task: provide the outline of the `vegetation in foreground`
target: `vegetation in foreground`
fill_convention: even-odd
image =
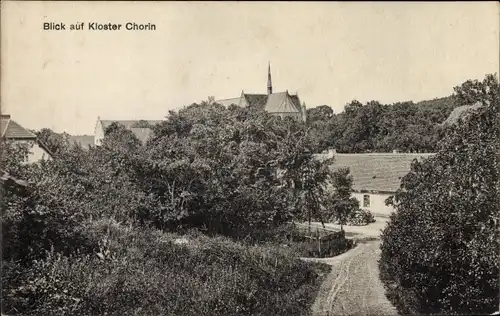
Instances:
[[[382,236],[380,270],[388,289],[388,295],[403,314],[489,314],[499,310],[499,254],[500,249],[499,228],[499,143],[499,118],[500,107],[498,79],[488,75],[483,82],[467,82],[456,89],[457,94],[468,103],[480,101],[484,106],[474,111],[448,131],[435,156],[421,163],[414,163],[409,174],[403,178],[401,189],[389,203],[397,204],[397,212],[393,214]]]
[[[321,267],[300,261],[294,252],[275,245],[253,246],[263,234],[293,219],[317,218],[322,215],[315,211],[331,173],[328,163],[316,161],[306,152],[305,126],[292,120],[282,120],[252,109],[226,108],[213,104],[200,104],[171,114],[163,124],[155,127],[155,137],[143,146],[130,131],[115,123],[107,129],[103,145],[88,150],[68,145],[63,137],[49,133],[48,139],[56,159],[31,165],[21,164],[28,148],[5,143],[1,166],[14,176],[31,182],[27,189],[21,192],[10,186],[2,187],[2,262],[2,311],[10,315],[161,315],[307,315],[320,282]],[[186,244],[176,244],[165,232],[181,235],[195,228],[203,234]]]
[[[307,315],[323,275],[328,272],[328,266],[307,264],[299,260],[289,251],[275,247],[242,245],[225,237],[211,238],[198,233],[181,236],[150,230],[140,230],[108,221],[99,221],[86,228],[90,238],[97,242],[104,240],[96,254],[66,256],[51,250],[44,260],[36,261],[28,268],[22,269],[14,262],[5,263],[3,271],[4,292],[3,309],[10,314],[35,315],[242,315]]]
[[[109,315],[191,314],[214,315],[307,315],[323,268],[298,261],[293,251],[274,246],[253,246],[267,233],[289,221],[324,220],[331,216],[345,225],[356,206],[349,193],[348,171],[332,173],[329,167],[333,160],[319,161],[312,159],[311,139],[306,126],[289,119],[281,120],[258,110],[233,107],[227,109],[216,104],[194,104],[178,112],[172,112],[164,123],[154,127],[155,135],[145,146],[129,131],[116,123],[107,129],[103,146],[86,150],[68,145],[65,139],[52,133],[46,135],[56,159],[27,166],[20,163],[27,150],[24,146],[5,144],[0,166],[14,176],[32,182],[26,191],[21,191],[9,186],[2,186],[2,311],[10,315],[72,315],[76,314]],[[480,272],[499,273],[488,265],[494,251],[484,246],[487,242],[476,245],[487,259],[474,261]],[[197,228],[204,236],[195,236],[186,244],[177,244],[167,232],[180,235]],[[388,244],[385,254],[393,252],[404,239]],[[332,194],[326,194],[328,182],[338,185]],[[450,253],[445,246],[442,253],[444,257]],[[471,172],[456,172],[473,177]],[[484,165],[482,159],[474,165]]]
[[[286,249],[292,252],[296,257],[319,258],[332,257],[343,253],[351,249],[354,245],[353,239],[347,239],[343,230],[336,232],[315,228],[309,228],[304,225],[297,225],[293,223],[288,223],[277,228],[266,232],[266,236],[261,236],[261,240],[260,244],[271,245]]]

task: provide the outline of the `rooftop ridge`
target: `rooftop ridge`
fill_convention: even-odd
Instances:
[[[239,99],[241,97],[236,97],[232,98],[228,98],[222,99],[217,99],[216,102],[219,101],[224,101],[236,99]]]

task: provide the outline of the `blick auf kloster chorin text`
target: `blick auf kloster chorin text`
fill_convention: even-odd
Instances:
[[[118,23],[113,23],[109,22],[105,23],[95,22],[79,22],[71,24],[60,22],[44,22],[41,28],[45,31],[85,31],[83,30],[92,31],[156,31],[156,25],[152,23],[138,23],[134,22]]]

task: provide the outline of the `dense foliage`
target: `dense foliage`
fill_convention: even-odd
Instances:
[[[236,108],[226,109],[215,104],[191,105],[178,112],[172,112],[164,123],[155,127],[155,136],[144,146],[132,132],[117,123],[108,127],[102,145],[85,149],[67,144],[66,138],[45,129],[40,134],[55,153],[54,160],[27,165],[21,163],[27,148],[9,143],[5,150],[11,154],[2,156],[2,167],[14,175],[31,182],[24,195],[12,189],[2,191],[2,234],[3,240],[2,309],[9,314],[34,315],[111,315],[149,315],[153,314],[212,315],[302,315],[307,314],[319,284],[319,270],[298,260],[295,253],[271,246],[255,246],[220,238],[194,237],[194,246],[174,245],[172,236],[155,230],[183,233],[194,227],[207,234],[256,239],[264,231],[281,225],[294,217],[305,217],[310,201],[301,197],[311,190],[303,180],[326,181],[325,167],[306,154],[305,127],[298,122],[272,117],[263,112]]]
[[[483,105],[448,129],[436,155],[420,163],[414,163],[409,174],[403,178],[401,187],[392,202],[397,208],[382,236],[382,253],[380,267],[393,297],[404,313],[421,314],[476,314],[491,313],[498,309],[499,285],[499,189],[499,115],[500,105],[498,80],[493,76],[488,76],[481,82],[469,81],[455,89],[464,104],[480,101]]]
[[[148,230],[126,227],[112,221],[97,221],[87,228],[88,237],[100,242],[99,253],[95,254],[66,256],[54,251],[49,252],[44,260],[38,260],[27,268],[21,270],[18,263],[11,261],[3,266],[3,292],[2,307],[9,315],[13,313],[27,315],[214,315],[307,315],[320,282],[319,277],[328,271],[325,266],[307,264],[298,260],[288,251],[265,246],[253,247],[245,246],[222,237],[210,238],[195,233],[183,238],[188,242],[179,245],[179,236]]]
[[[38,141],[42,143],[52,155],[57,155],[64,151],[69,147],[70,143],[70,135],[66,133],[56,133],[51,130],[52,129],[44,128],[36,133]]]
[[[435,152],[437,148],[437,143],[443,136],[441,124],[458,104],[456,100],[462,97],[458,95],[449,97],[416,103],[410,102],[401,102],[393,104],[384,104],[374,101],[363,104],[355,100],[347,104],[343,112],[335,114],[327,105],[308,109],[309,142],[315,152],[320,152],[328,148],[335,148],[337,152],[348,153],[379,152],[391,152],[395,150],[402,152]]]

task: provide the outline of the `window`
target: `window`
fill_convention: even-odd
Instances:
[[[370,196],[368,195],[364,195],[363,198],[363,207],[368,207],[366,208],[370,207]]]

